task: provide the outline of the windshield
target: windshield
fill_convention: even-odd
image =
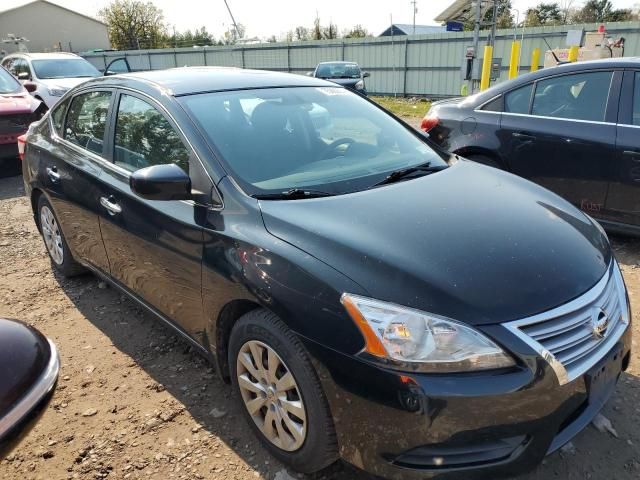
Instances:
[[[76,59],[61,59],[33,60],[32,63],[36,76],[40,79],[75,78],[88,77],[97,77],[101,75],[95,67],[85,60],[80,58]]]
[[[360,78],[361,74],[359,66],[354,63],[326,63],[324,64],[319,64],[316,73],[316,77],[321,78]]]
[[[337,194],[365,189],[384,179],[392,171],[430,162],[434,167],[446,166],[446,162],[415,133],[363,98],[340,87],[298,87],[265,89],[199,94],[180,97],[180,101],[222,156],[222,160],[245,191],[251,195],[281,192],[292,189],[312,189]]]
[[[18,93],[22,92],[22,87],[20,83],[15,79],[15,77],[6,70],[0,66],[0,94]]]

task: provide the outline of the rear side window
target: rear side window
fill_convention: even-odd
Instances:
[[[63,128],[65,115],[70,99],[65,100],[57,104],[51,114],[52,123],[56,134],[62,136],[63,132]]]
[[[640,72],[636,72],[635,77],[635,84],[633,100],[633,125],[640,125]]]
[[[104,137],[109,106],[112,93],[100,91],[81,94],[73,98],[66,117],[64,136],[66,140],[99,155],[103,155]]]
[[[538,81],[533,102],[532,114],[535,115],[559,118],[595,121],[604,121],[613,72],[589,72],[545,79],[547,80]]]
[[[188,173],[189,169],[189,153],[178,134],[164,116],[154,107],[148,103],[135,97],[123,94],[120,99],[115,130],[114,158],[117,165],[128,170],[133,171],[153,165],[175,163]]]
[[[504,111],[510,113],[529,114],[530,101],[533,88],[533,84],[529,84],[511,91],[505,95]]]

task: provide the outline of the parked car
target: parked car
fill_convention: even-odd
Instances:
[[[30,84],[22,85],[6,70],[0,66],[0,177],[18,174],[21,170],[18,158],[17,138],[26,132],[30,123],[40,119],[44,112],[42,103],[29,95],[28,89],[34,90],[34,85]]]
[[[58,353],[54,344],[34,328],[18,321],[0,318],[0,461],[8,454],[29,431],[46,408],[53,394],[58,377],[59,365]]]
[[[324,79],[338,84],[355,91],[366,96],[367,92],[364,79],[370,76],[370,72],[362,72],[358,64],[353,62],[337,61],[332,62],[325,62],[319,63],[313,72],[310,72],[310,76],[317,78]]]
[[[230,382],[251,428],[274,456],[301,472],[318,471],[340,457],[381,477],[409,479],[477,469],[494,476],[530,469],[588,424],[611,394],[630,357],[630,309],[623,280],[604,231],[592,219],[556,195],[517,176],[455,157],[436,148],[420,133],[371,102],[332,82],[280,73],[205,67],[146,72],[91,80],[69,92],[47,116],[26,135],[24,184],[54,269],[67,276],[90,270],[149,310],[213,362],[222,378]],[[317,106],[330,114],[329,128],[315,126],[309,115]]]
[[[49,109],[71,88],[91,78],[103,75],[94,66],[84,59],[74,54],[61,52],[63,53],[17,53],[8,55],[2,60],[1,64],[20,80],[35,84],[36,88],[32,93],[34,97],[42,101]]]
[[[422,127],[440,147],[475,161],[503,169],[529,179],[559,194],[603,224],[608,230],[639,235],[640,231],[640,60],[631,58],[621,58],[574,63],[546,69],[498,85],[484,92],[465,99],[447,100],[434,104],[423,121]]]

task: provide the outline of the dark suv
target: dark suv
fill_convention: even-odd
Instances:
[[[558,196],[517,176],[458,158],[435,148],[418,132],[363,97],[333,83],[301,76],[235,69],[189,68],[99,78],[72,89],[27,136],[24,167],[25,188],[54,268],[64,275],[93,271],[173,328],[216,366],[222,378],[231,382],[249,425],[273,455],[302,472],[318,471],[341,457],[363,469],[388,478],[415,479],[475,469],[492,476],[526,471],[565,443],[590,422],[610,396],[629,361],[631,313],[622,276],[603,231],[594,221]],[[329,122],[313,121],[320,110]]]
[[[423,121],[423,129],[428,131],[433,141],[443,148],[478,162],[501,168],[529,179],[559,194],[598,220],[609,230],[640,235],[640,59],[627,58],[574,63],[542,70],[499,85],[469,98],[448,100],[435,103]]]

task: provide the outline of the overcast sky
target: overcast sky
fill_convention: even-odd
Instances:
[[[373,34],[381,33],[390,23],[391,14],[395,23],[412,23],[412,7],[409,0],[228,0],[236,21],[245,25],[249,37],[257,36],[263,38],[273,35],[279,36],[298,25],[311,26],[317,11],[323,24],[333,21],[341,31],[356,24],[361,24]],[[204,26],[218,37],[229,28],[231,22],[223,0],[153,0],[154,4],[163,10],[166,22],[179,30],[198,28]],[[434,24],[433,18],[451,4],[453,0],[417,0],[418,8],[416,24]],[[94,17],[100,9],[109,4],[111,0],[54,0],[52,2]],[[513,6],[523,12],[528,8],[537,4],[542,0],[512,0]],[[615,8],[628,8],[639,4],[640,0],[613,0]],[[0,0],[1,9],[29,2],[26,0]],[[576,6],[584,2],[581,0],[574,0]]]

